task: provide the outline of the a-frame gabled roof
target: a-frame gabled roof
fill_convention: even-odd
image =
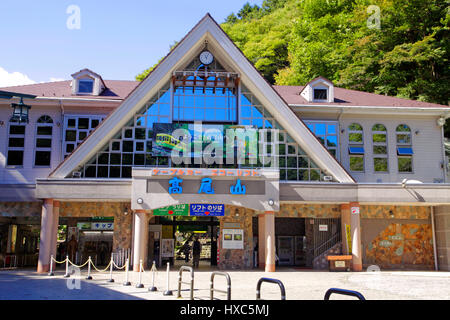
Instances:
[[[65,178],[72,172],[88,161],[129,121],[160,88],[170,81],[173,71],[185,65],[203,49],[205,40],[208,40],[208,49],[227,67],[240,74],[241,80],[247,87],[271,113],[280,124],[302,148],[328,175],[332,175],[338,182],[351,183],[355,182],[349,174],[335,159],[307,127],[293,112],[281,97],[256,69],[210,15],[206,14],[199,22],[153,70],[128,96],[122,103],[76,150],[51,173],[50,178]]]

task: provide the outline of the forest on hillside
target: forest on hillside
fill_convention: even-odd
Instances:
[[[231,13],[221,25],[224,30],[270,83],[280,85],[303,85],[320,75],[332,80],[336,86],[404,98],[444,104],[448,105],[450,96],[450,70],[449,66],[450,26],[450,0],[264,0],[261,6],[246,3],[237,13]],[[135,78],[141,81],[154,67],[153,65]]]

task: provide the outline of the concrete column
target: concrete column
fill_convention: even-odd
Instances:
[[[343,246],[343,255],[347,255],[351,254],[350,250],[351,246],[351,234],[349,234],[350,239],[347,238],[347,232],[346,225],[351,226],[350,205],[351,204],[341,204],[341,239]],[[349,243],[350,241],[350,245],[349,247]]]
[[[353,271],[362,271],[362,255],[361,236],[360,219],[360,215],[359,211],[360,207],[358,202],[352,202],[349,204],[350,208],[350,221],[351,225],[352,245],[352,257],[353,255],[352,263],[352,267]]]
[[[259,267],[264,268],[266,272],[275,272],[275,217],[274,212],[266,212],[258,216],[258,237]]]
[[[41,226],[40,237],[39,254],[37,270],[38,273],[44,273],[49,271],[49,265],[51,250],[52,239],[53,223],[53,199],[45,199],[42,207]]]
[[[145,269],[147,266],[148,241],[148,235],[149,229],[148,225],[149,223],[148,216],[145,212],[145,210],[136,210],[134,220],[134,232],[133,265],[133,271],[139,271],[139,265],[141,258]]]
[[[58,201],[54,201],[53,204],[53,213],[52,230],[51,249],[50,253],[56,260],[57,246],[58,231],[59,221],[59,216],[60,202]],[[53,270],[55,270],[55,262],[53,262]]]

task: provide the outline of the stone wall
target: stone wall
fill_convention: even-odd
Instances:
[[[132,213],[130,209],[130,203],[108,202],[61,202],[60,207],[60,217],[74,218],[85,217],[114,217],[113,251],[120,249],[126,249],[131,248],[132,230]],[[128,214],[123,214],[128,211]]]
[[[219,261],[218,267],[222,270],[251,269],[253,266],[253,250],[254,248],[252,226],[252,219],[257,213],[253,210],[241,207],[225,205],[225,216],[220,218],[220,222]],[[224,223],[239,223],[242,229],[244,229],[244,249],[222,249],[222,231],[224,227]]]
[[[430,221],[431,208],[423,206],[374,206],[360,205],[363,258],[363,263],[365,266],[372,265],[377,265],[382,269],[432,270],[434,266],[434,260],[432,234],[431,219]]]
[[[42,202],[0,202],[0,217],[40,217],[42,212]]]
[[[283,204],[283,202],[280,206],[280,211],[276,213],[275,217],[290,217],[313,218],[340,218],[341,214],[340,207],[339,205],[317,204]]]

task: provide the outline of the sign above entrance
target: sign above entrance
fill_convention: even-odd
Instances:
[[[224,216],[224,207],[226,207],[222,204],[190,204],[190,215],[193,216]]]
[[[200,168],[196,169],[188,169],[172,168],[162,169],[156,168],[151,171],[152,176],[202,176],[235,177],[261,177],[262,175],[261,170],[255,169],[204,169]]]
[[[181,204],[179,205],[175,205],[162,208],[156,209],[153,210],[153,215],[156,216],[189,216],[189,205],[185,204]]]

